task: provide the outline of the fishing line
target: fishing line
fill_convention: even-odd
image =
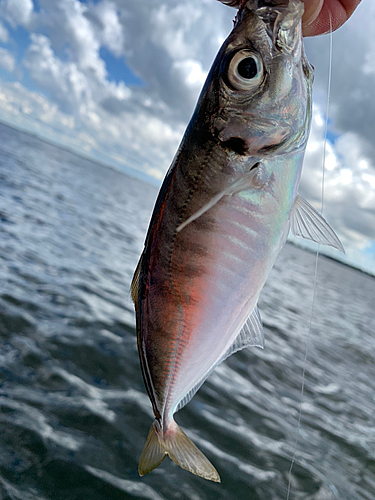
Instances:
[[[315,260],[313,291],[313,296],[309,321],[309,325],[306,343],[302,375],[300,398],[296,435],[293,454],[288,474],[288,487],[286,500],[289,500],[290,496],[292,471],[295,461],[299,443],[303,403],[306,377],[306,369],[312,326],[312,322],[315,310],[316,292],[318,269],[318,264],[320,248],[320,244],[318,244]],[[327,6],[329,17],[330,28],[329,37],[329,65],[325,119],[324,139],[323,148],[322,175],[321,204],[321,213],[323,213],[324,203],[325,168],[325,163],[327,143],[328,122],[331,87],[332,65],[333,38],[332,33],[332,17],[330,11]]]

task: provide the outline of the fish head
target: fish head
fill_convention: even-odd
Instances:
[[[246,0],[238,12],[233,30],[221,48],[213,64],[200,98],[199,110],[209,117],[210,131],[224,146],[238,154],[260,158],[271,151],[284,153],[305,147],[309,132],[311,117],[311,98],[312,70],[304,54],[301,26],[301,19],[304,9],[301,0]]]

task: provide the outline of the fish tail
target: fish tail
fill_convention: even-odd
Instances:
[[[139,462],[139,474],[142,476],[159,466],[167,455],[180,467],[208,480],[216,482],[220,482],[220,478],[216,470],[206,457],[186,435],[176,423],[172,421],[167,430],[162,434],[158,420],[155,420],[151,427],[146,443]]]

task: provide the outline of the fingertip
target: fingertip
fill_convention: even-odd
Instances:
[[[325,1],[323,0],[322,5],[318,14],[315,19],[311,19],[307,23],[303,17],[302,29],[304,37],[310,37],[329,33],[338,29],[348,20],[362,0],[335,0]],[[305,4],[310,8],[310,2],[313,3],[319,0],[305,0]]]
[[[316,20],[319,15],[321,11],[323,6],[324,0],[304,0],[304,4],[305,10],[302,19],[302,26],[303,30],[309,26]]]

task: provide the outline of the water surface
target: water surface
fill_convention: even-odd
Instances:
[[[141,479],[136,468],[153,416],[140,373],[129,284],[140,253],[157,190],[150,186],[0,124],[0,491],[3,499],[41,500],[200,499],[278,500],[286,498],[287,477],[294,446],[300,398],[301,383],[312,298],[315,256],[289,244],[284,248],[261,295],[260,308],[265,326],[266,349],[250,348],[232,356],[215,371],[193,399],[175,418],[217,468],[223,483],[214,484],[183,471],[166,458],[161,467]],[[325,500],[375,499],[375,326],[374,313],[375,279],[322,256],[319,261],[316,307],[312,324],[299,445],[292,477],[292,499]]]

